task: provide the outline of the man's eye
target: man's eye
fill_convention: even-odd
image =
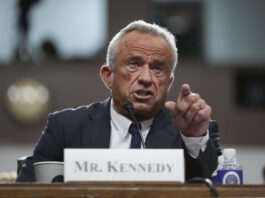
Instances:
[[[153,69],[157,72],[161,72],[162,70],[163,69],[159,66],[155,66]]]
[[[132,71],[137,71],[139,69],[139,65],[138,62],[132,61],[133,62],[129,62],[128,67],[129,70]]]
[[[137,66],[140,65],[136,62],[130,62],[130,65],[133,66]]]

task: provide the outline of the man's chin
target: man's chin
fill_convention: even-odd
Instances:
[[[134,113],[136,117],[140,118],[140,120],[144,120],[153,118],[154,116],[155,118],[155,115],[157,111],[156,111],[154,106],[153,105],[141,104],[134,104]]]
[[[147,111],[147,112],[151,110],[153,107],[153,105],[144,103],[133,103],[134,107],[134,110],[137,111]]]

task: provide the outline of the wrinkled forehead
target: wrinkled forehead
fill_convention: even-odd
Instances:
[[[125,35],[121,40],[118,49],[118,57],[124,55],[128,55],[132,53],[137,54],[137,52],[143,53],[143,54],[148,56],[157,55],[155,56],[160,57],[163,59],[167,59],[168,64],[172,64],[173,66],[174,58],[174,53],[172,49],[168,43],[162,36],[158,35],[154,35],[146,33],[135,31],[134,31]]]

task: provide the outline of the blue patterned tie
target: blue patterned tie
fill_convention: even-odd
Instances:
[[[141,147],[141,139],[137,125],[138,124],[132,123],[129,128],[129,133],[132,135],[130,148],[135,149],[140,149]],[[141,128],[141,125],[139,125],[139,128]]]

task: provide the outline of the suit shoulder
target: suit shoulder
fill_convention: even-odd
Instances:
[[[101,101],[103,102],[98,102],[92,103],[88,105],[85,105],[74,108],[69,108],[54,112],[49,114],[49,117],[56,117],[56,119],[62,119],[66,120],[68,119],[72,119],[71,121],[75,120],[79,120],[85,118],[86,118],[97,115],[97,113],[103,110],[106,105],[106,102],[108,101]]]
[[[89,105],[76,107],[77,108],[68,108],[53,112],[48,115],[54,117],[58,118],[73,117],[77,117],[82,116],[88,113],[89,109],[92,104]]]

